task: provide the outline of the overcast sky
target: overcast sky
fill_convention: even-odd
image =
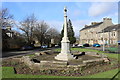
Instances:
[[[63,16],[64,15],[63,12],[64,6],[67,6],[68,12],[67,11],[68,19],[71,19],[73,26],[74,32],[75,30],[75,35],[78,36],[79,34],[79,30],[84,27],[85,24],[89,25],[91,22],[95,22],[96,21],[101,22],[104,17],[107,17],[112,18],[114,24],[117,24],[118,22],[118,2],[2,2],[2,7],[4,8],[8,8],[10,13],[14,15],[14,19],[17,21],[22,21],[27,16],[31,15],[33,12],[39,21],[45,20],[43,21],[47,22],[50,26],[55,28],[59,31],[61,31],[64,19]]]

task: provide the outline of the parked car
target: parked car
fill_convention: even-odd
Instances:
[[[30,46],[23,46],[23,48],[22,46],[20,50],[32,50],[34,48]]]
[[[74,44],[70,46],[74,47],[73,48],[77,47],[77,44]]]
[[[72,47],[75,48],[83,47],[83,45],[77,44],[73,44]]]
[[[60,46],[59,45],[55,45],[56,48]]]
[[[82,48],[85,47],[81,44],[80,44],[77,46]]]
[[[92,47],[101,47],[101,45],[97,43],[92,45],[94,46]]]
[[[47,45],[43,45],[43,46],[40,47],[42,48],[48,48],[48,46]]]
[[[89,47],[91,46],[87,43],[83,44],[84,47]]]

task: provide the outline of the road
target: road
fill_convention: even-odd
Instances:
[[[2,52],[2,58],[8,58],[12,57],[21,56],[29,54],[32,54],[38,52],[47,50],[51,50],[51,48],[47,48],[49,49],[36,49],[32,50],[20,51],[12,51]],[[0,56],[0,58],[1,58],[1,57]]]
[[[2,58],[8,58],[12,57],[21,56],[29,54],[31,54],[42,51],[51,50],[55,48],[48,48],[46,49],[37,49],[24,51],[14,51],[2,52]],[[90,49],[101,50],[102,52],[102,47],[92,48],[94,47],[86,47],[84,48]],[[106,48],[105,47],[105,49],[106,49]],[[0,58],[1,58],[1,57],[0,56]]]

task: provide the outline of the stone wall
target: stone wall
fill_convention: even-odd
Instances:
[[[103,56],[102,57],[101,56],[102,55],[98,56],[99,58],[100,56],[101,58],[90,60],[84,60],[82,64],[76,65],[68,65],[70,64],[66,61],[46,61],[48,60],[44,61],[40,61],[40,63],[36,63],[31,60],[29,56],[24,56],[19,60],[22,62],[26,65],[30,67],[31,69],[40,70],[54,69],[59,70],[68,70],[77,69],[75,70],[82,68],[91,66],[100,65],[105,63],[109,63],[109,61],[107,57],[105,55]],[[90,56],[94,56],[97,54],[94,54]],[[89,53],[86,55],[91,55]]]

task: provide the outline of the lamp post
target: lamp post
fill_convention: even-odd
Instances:
[[[105,51],[105,47],[104,36],[104,28],[103,31],[103,36],[102,34],[103,38],[103,51]]]
[[[120,36],[118,36],[118,52],[120,55]],[[118,31],[118,34],[120,34],[120,28]]]
[[[108,32],[108,47],[110,47],[110,29]]]

